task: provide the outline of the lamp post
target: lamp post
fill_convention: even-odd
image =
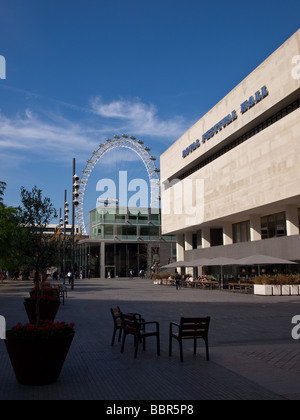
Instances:
[[[59,279],[62,273],[61,259],[63,252],[63,247],[60,245],[62,245],[61,240],[63,232],[64,222],[63,224],[62,212],[62,208],[60,208],[60,216],[59,221],[58,232],[55,234],[58,234],[59,238],[59,256],[60,266],[58,270],[59,277],[58,277]]]
[[[69,210],[69,205],[67,201],[67,190],[65,190],[64,201],[64,225],[63,223],[64,229],[63,250],[63,284],[65,284],[66,268],[66,228],[68,224]]]
[[[72,274],[71,289],[74,290],[75,265],[75,237],[74,233],[75,227],[75,208],[79,205],[79,201],[78,200],[79,194],[78,189],[79,191],[80,186],[78,182],[79,178],[76,174],[76,160],[77,159],[73,158],[73,167],[72,188],[72,230],[71,251],[71,268]]]

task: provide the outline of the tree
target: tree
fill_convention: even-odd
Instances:
[[[18,210],[18,215],[20,223],[22,227],[22,234],[19,241],[20,261],[23,267],[30,271],[35,270],[36,298],[36,327],[38,326],[40,319],[39,301],[40,291],[39,279],[41,274],[43,279],[43,273],[51,266],[55,265],[58,259],[59,251],[59,245],[54,235],[45,234],[46,226],[51,222],[53,218],[57,217],[57,213],[50,199],[42,197],[42,191],[35,186],[32,191],[28,191],[23,187],[21,187],[21,199],[22,205]]]
[[[35,270],[36,281],[38,281],[40,275],[49,267],[53,265],[57,262],[58,250],[58,245],[56,239],[53,235],[49,235],[45,233],[46,227],[51,222],[53,218],[57,217],[57,213],[50,199],[42,197],[42,191],[35,186],[32,191],[28,191],[23,187],[21,187],[21,198],[22,206],[18,211],[18,216],[23,229],[23,234],[20,241],[20,244],[23,250],[23,265],[29,270]]]
[[[38,228],[44,229],[51,221],[55,217],[57,217],[57,213],[51,202],[50,198],[42,198],[42,191],[35,186],[31,192],[26,190],[24,187],[21,187],[21,201],[23,206],[20,209],[20,216],[23,224],[28,228],[36,234]]]
[[[11,207],[6,206],[3,201],[4,194],[6,187],[6,183],[0,181],[0,268],[11,269],[15,268],[16,256],[18,253],[18,247],[15,246],[21,235],[22,234],[18,216],[18,209]]]
[[[6,188],[6,184],[7,185],[5,182],[1,181],[0,182],[0,205],[2,204],[3,206],[3,200],[4,192]]]

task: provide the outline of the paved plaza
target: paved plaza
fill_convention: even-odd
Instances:
[[[58,382],[52,385],[41,387],[26,387],[17,383],[6,351],[4,340],[0,340],[0,400],[30,399],[113,400],[261,400],[300,399],[300,342],[292,340],[292,318],[300,313],[300,297],[260,297],[247,294],[186,288],[176,292],[175,287],[155,285],[150,280],[130,279],[87,279],[76,282],[74,291],[69,290],[65,304],[60,309],[56,320],[76,323],[76,335]],[[124,354],[120,353],[121,346],[118,342],[111,348],[113,324],[109,308],[120,305],[122,312],[139,312],[148,321],[159,321],[161,334],[161,357],[156,356],[156,338],[148,338],[146,353],[140,349],[136,361],[133,356],[133,340],[128,336]],[[174,341],[172,358],[168,356],[169,322],[178,322],[181,316],[212,316],[209,338],[211,362],[206,361],[204,343],[199,341],[198,354],[194,357],[192,341],[184,343],[184,363],[180,363],[178,345]],[[0,285],[0,314],[6,318],[8,328],[19,322],[28,322],[22,299],[29,292],[31,282],[11,282]]]

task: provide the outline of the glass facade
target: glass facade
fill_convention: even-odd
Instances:
[[[171,262],[176,255],[176,237],[172,236],[161,236],[161,215],[160,210],[156,209],[152,213],[151,209],[132,209],[115,207],[111,208],[104,207],[93,210],[90,214],[90,234],[89,238],[80,242],[77,260],[77,265],[83,273],[84,277],[129,277],[131,272],[136,277],[141,270],[149,273],[157,255],[159,256],[159,262],[161,266]]]
[[[250,240],[250,221],[244,221],[246,222],[236,223],[238,224],[233,224],[233,243],[249,242]]]
[[[263,217],[261,220],[261,227],[262,239],[268,239],[270,238],[286,236],[287,235],[286,226],[286,216],[285,212],[280,212],[282,213],[279,213]]]
[[[108,209],[106,208],[97,209],[91,212],[91,239],[108,240],[120,240],[137,241],[141,240],[156,241],[161,239],[161,213],[156,211],[152,214],[151,209],[140,209],[140,212],[136,209],[126,209],[117,207]],[[176,239],[172,236],[167,236],[162,238],[167,241],[173,241]]]
[[[283,212],[278,213],[262,217],[261,220],[261,235],[262,239],[267,239],[279,237],[287,236],[286,218],[286,214],[287,213]],[[250,220],[242,222],[233,224],[232,227],[232,233],[233,243],[251,242],[250,227]],[[210,245],[211,247],[223,245],[223,229],[210,229]],[[199,246],[199,239],[197,234],[193,234],[192,240],[193,242],[193,249],[197,249]],[[298,213],[299,225],[300,227],[300,209],[298,209]],[[200,243],[200,249],[202,246]],[[200,236],[201,238],[201,231]]]

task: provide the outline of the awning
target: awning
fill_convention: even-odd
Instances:
[[[287,260],[275,257],[263,255],[255,255],[247,257],[237,260],[238,265],[246,265],[244,266],[251,265],[266,265],[275,264],[273,265],[280,264],[297,264],[297,263]]]
[[[212,259],[203,258],[202,259],[190,261],[180,261],[169,264],[162,267],[163,268],[175,268],[194,267],[198,267],[207,265],[211,260]]]
[[[206,266],[213,260],[206,258],[199,258],[201,259],[190,261],[192,262],[186,262],[186,266],[189,267],[197,267]]]
[[[179,262],[175,262],[161,267],[162,268],[172,268],[183,267],[187,267],[187,263],[183,261],[177,261]]]
[[[225,257],[219,257],[212,259],[205,265],[208,266],[226,266],[235,265],[239,265],[239,260],[234,259]]]
[[[275,257],[263,255],[255,255],[247,257],[240,259],[234,259],[226,257],[219,257],[211,259],[206,258],[202,258],[188,262],[189,261],[182,261],[174,262],[170,264],[164,266],[161,268],[178,268],[189,267],[212,266],[230,266],[235,265],[242,266],[253,265],[288,264],[297,264],[297,263],[287,260]]]

